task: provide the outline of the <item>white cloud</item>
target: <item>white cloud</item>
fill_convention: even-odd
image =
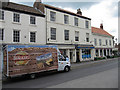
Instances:
[[[118,10],[117,6],[118,6],[117,2],[114,2],[114,0],[109,0],[109,2],[105,0],[103,1],[100,2],[100,3],[92,5],[90,8],[82,8],[83,16],[84,16],[88,17],[92,19],[91,22],[92,26],[100,28],[98,27],[100,27],[100,23],[104,22],[103,23],[104,27],[105,30],[114,36],[116,37],[114,38],[118,38],[118,17],[114,15],[117,15]],[[73,12],[76,13],[76,10],[75,10],[71,8],[63,8],[65,9]],[[116,5],[113,5],[114,4]]]

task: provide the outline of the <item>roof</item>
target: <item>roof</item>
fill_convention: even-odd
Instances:
[[[17,4],[12,2],[8,2],[8,4],[4,5],[3,3],[2,9],[15,11],[24,13],[31,14],[39,16],[46,16],[43,14],[39,11],[33,7],[28,6],[20,4]]]
[[[71,12],[67,10],[66,10],[56,7],[49,5],[41,3],[44,5],[45,5],[45,7],[56,10],[61,12],[66,13],[80,17],[86,19],[90,20],[92,19],[78,14],[76,13]]]
[[[103,35],[109,36],[114,37],[106,31],[100,28],[92,27],[92,33]]]

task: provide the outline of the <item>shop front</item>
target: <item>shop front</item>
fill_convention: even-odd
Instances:
[[[80,45],[76,48],[79,49],[79,61],[93,60],[94,60],[95,52],[94,46],[90,45],[80,46]],[[76,59],[76,61],[77,61],[77,60]]]

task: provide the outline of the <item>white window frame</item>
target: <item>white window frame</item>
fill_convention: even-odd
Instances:
[[[50,21],[56,21],[56,12],[50,11]]]
[[[89,33],[86,33],[86,42],[89,42],[90,41],[89,37]]]
[[[36,23],[36,17],[34,16],[30,16],[30,24],[35,25]]]
[[[98,39],[94,38],[94,45],[97,46],[97,40]]]
[[[74,25],[77,26],[78,26],[78,18],[74,17]]]
[[[64,24],[69,24],[69,16],[68,15],[64,15]]]
[[[85,22],[85,26],[88,30],[89,28],[89,21],[86,20]]]
[[[50,39],[52,40],[56,40],[56,28],[51,27],[50,30]],[[54,32],[54,33],[53,34],[53,32]]]
[[[13,22],[20,23],[20,14],[15,12],[13,14]],[[17,15],[19,16],[14,16]]]
[[[36,41],[36,32],[30,31],[30,43],[35,43]],[[31,37],[31,33],[34,33],[35,34],[34,37]],[[32,42],[31,40],[32,38]]]
[[[102,46],[102,41],[103,40],[99,39],[99,46]]]
[[[64,40],[67,41],[69,40],[69,30],[64,30]],[[66,33],[66,31],[67,31],[67,32]]]
[[[18,30],[14,29],[13,32],[13,42],[18,43],[20,42],[20,36],[21,38],[20,34],[21,34],[20,30]],[[14,36],[14,31],[19,32],[19,36]],[[14,39],[17,38],[16,40]],[[18,42],[17,40],[18,38]]]
[[[0,20],[4,20],[5,18],[5,12],[2,10],[0,10],[0,15],[1,13]]]
[[[75,41],[79,41],[79,31],[75,31]]]

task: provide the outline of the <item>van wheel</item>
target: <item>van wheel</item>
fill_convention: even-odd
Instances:
[[[69,72],[70,69],[67,65],[64,70],[65,72]]]
[[[33,79],[35,79],[36,75],[34,74],[30,74],[30,78]]]

